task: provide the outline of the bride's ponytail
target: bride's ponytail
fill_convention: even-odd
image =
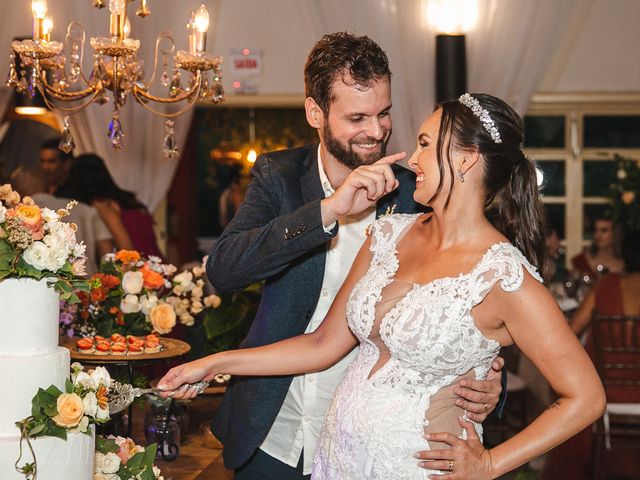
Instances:
[[[510,177],[499,197],[499,201],[497,205],[497,215],[494,220],[494,224],[514,245],[518,247],[534,266],[542,273],[547,257],[545,242],[546,238],[546,217],[542,202],[539,198],[536,170],[532,162],[525,157],[521,150],[518,150],[517,158],[514,162]]]
[[[546,263],[546,218],[542,203],[539,197],[535,167],[525,156],[521,148],[524,130],[523,122],[517,113],[503,101],[489,94],[464,94],[459,100],[442,104],[442,116],[438,141],[441,146],[450,133],[453,148],[480,153],[484,159],[483,183],[488,217],[491,221],[525,256],[541,273]],[[438,153],[438,162],[442,163],[442,157]]]

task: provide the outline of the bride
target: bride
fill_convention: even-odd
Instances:
[[[361,348],[334,395],[314,459],[312,479],[422,479],[441,472],[446,479],[494,479],[554,447],[592,423],[604,411],[604,391],[593,366],[539,276],[545,257],[544,211],[539,200],[534,167],[521,150],[524,129],[520,117],[501,100],[485,94],[463,94],[458,101],[443,103],[422,125],[417,137],[417,149],[408,163],[417,175],[414,200],[433,209],[429,214],[388,216],[377,220],[322,325],[316,331],[264,347],[224,352],[172,368],[158,385],[176,398],[192,398],[196,392],[180,385],[211,379],[218,373],[238,375],[281,375],[320,371],[337,362],[359,343]],[[489,451],[480,443],[481,425],[466,420],[450,389],[463,375],[483,379],[500,348],[515,343],[536,365],[560,398],[520,433]],[[361,187],[372,202],[395,186],[392,174],[385,179],[390,185]]]

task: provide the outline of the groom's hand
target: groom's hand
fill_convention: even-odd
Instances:
[[[492,364],[491,369],[488,374],[486,380],[461,380],[453,392],[461,398],[456,401],[456,405],[467,411],[467,418],[478,423],[482,423],[487,417],[497,406],[502,389],[501,378],[504,365],[504,359],[497,357]]]
[[[370,165],[363,165],[352,171],[332,195],[321,201],[321,210],[323,225],[328,226],[335,222],[340,216],[356,214],[374,205],[378,199],[396,189],[399,184],[390,166],[405,157],[406,153],[402,152],[385,157]]]

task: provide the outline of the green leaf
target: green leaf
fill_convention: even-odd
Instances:
[[[45,425],[43,424],[39,424],[29,429],[29,436],[34,437],[38,436],[40,433],[44,431],[45,427]]]
[[[114,439],[109,439],[99,435],[96,435],[96,450],[103,454],[110,453],[116,453],[119,449],[119,448]]]
[[[157,478],[156,477],[151,468],[145,470],[139,475],[141,480],[154,480]]]
[[[143,467],[144,467],[145,453],[146,452],[138,452],[132,456],[127,462],[127,467],[131,470],[137,469]]]
[[[155,443],[151,443],[153,444],[148,445],[145,450],[145,464],[152,467],[157,453],[157,444]]]
[[[69,378],[68,377],[65,381],[65,391],[67,394],[72,393],[73,393],[74,387],[73,383],[71,382]]]

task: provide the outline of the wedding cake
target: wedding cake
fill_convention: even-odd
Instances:
[[[3,392],[0,398],[0,479],[5,480],[24,480],[24,475],[15,470],[15,464],[20,455],[20,432],[14,423],[31,415],[31,400],[40,387],[46,388],[53,384],[63,391],[70,372],[70,357],[68,349],[58,346],[58,295],[44,280],[16,279],[11,278],[0,281],[0,315],[1,319],[0,344],[0,382]],[[55,437],[42,437],[31,440],[37,462],[38,480],[89,480],[93,478],[93,468],[95,445],[95,438],[85,434],[68,434],[66,441]],[[23,441],[21,465],[33,460],[27,444]]]

